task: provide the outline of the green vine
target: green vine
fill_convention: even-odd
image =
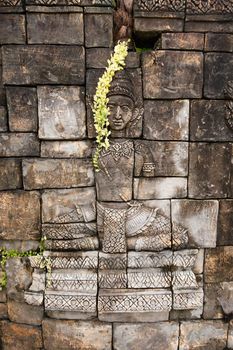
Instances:
[[[51,272],[52,272],[51,259],[48,257],[44,257],[43,254],[45,250],[45,245],[46,237],[42,237],[39,246],[39,250],[32,250],[20,252],[20,251],[14,249],[10,249],[8,250],[4,247],[0,247],[0,263],[1,271],[0,286],[0,290],[8,285],[7,284],[7,278],[6,265],[8,260],[12,258],[18,258],[34,256],[38,256],[38,259],[40,259],[40,268],[45,269],[45,267],[48,273],[48,280],[47,284],[49,287]]]
[[[97,136],[96,137],[97,148],[93,157],[93,164],[96,171],[99,171],[99,156],[102,149],[109,149],[109,137],[111,132],[108,128],[109,124],[108,117],[110,115],[110,111],[108,105],[109,100],[107,96],[110,89],[110,85],[116,72],[123,70],[125,66],[125,62],[128,52],[128,47],[129,39],[128,41],[118,42],[114,49],[114,53],[110,56],[112,57],[108,60],[108,65],[103,75],[99,79],[94,98],[94,104],[92,109],[94,118],[94,124]]]

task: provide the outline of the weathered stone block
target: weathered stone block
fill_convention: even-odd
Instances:
[[[94,221],[96,216],[95,211],[95,207],[92,205],[95,201],[95,192],[94,188],[81,188],[79,189],[55,190],[49,190],[45,191],[42,195],[42,222],[59,223],[79,222],[90,221]]]
[[[101,252],[99,252],[99,264],[98,268],[101,270],[125,270],[126,272],[127,262],[127,255],[123,253],[124,254],[109,254]]]
[[[39,237],[40,209],[40,198],[39,193],[34,191],[32,192],[16,191],[18,192],[2,192],[0,200],[0,207],[1,229],[0,235],[1,239],[14,240],[37,240]]]
[[[69,44],[84,45],[83,13],[59,13],[55,14],[41,13],[37,14],[29,13],[27,16],[27,23],[28,43],[31,44]]]
[[[86,141],[42,141],[41,146],[41,157],[50,158],[86,158],[91,157],[92,153],[92,142],[88,140],[84,140]]]
[[[212,33],[208,33],[206,34],[205,49],[207,51],[216,51],[220,52],[222,51],[227,52],[225,51],[233,52],[233,34],[226,34]]]
[[[43,347],[41,330],[38,327],[20,324],[15,323],[6,321],[1,322],[2,340],[2,344],[4,349],[10,349],[14,350],[18,349],[25,350],[31,349],[32,350],[39,350]]]
[[[97,236],[91,235],[82,235],[84,236],[76,239],[59,240],[53,239],[55,240],[47,240],[45,244],[46,249],[50,250],[69,251],[86,251],[97,250],[99,247],[99,242]]]
[[[146,16],[150,16],[150,12],[152,12],[152,17],[157,17],[161,15],[161,12],[167,15],[169,12],[170,16],[170,17],[174,17],[182,15],[185,10],[185,1],[183,0],[177,0],[174,4],[169,1],[158,2],[157,0],[146,1],[142,0],[135,0],[134,3],[134,9],[137,14],[137,11],[142,11],[142,13]]]
[[[45,86],[43,87],[38,87],[38,102],[39,124],[39,138],[46,139],[76,139],[85,137],[86,131],[85,120],[86,116],[84,98],[84,89],[81,87],[68,86],[58,87],[51,87]]]
[[[204,286],[204,296],[205,294],[204,301],[204,307],[203,318],[206,319],[220,319],[224,316],[222,308],[218,299],[220,290],[220,285],[215,283],[207,284],[207,282]]]
[[[193,14],[191,15],[198,14],[202,15],[213,14],[220,14],[224,13],[225,14],[232,13],[232,8],[228,2],[217,1],[213,0],[208,1],[208,3],[204,2],[200,2],[196,3],[196,1],[192,0],[187,0],[186,6],[187,14]]]
[[[36,135],[37,134],[29,133],[1,133],[0,136],[0,156],[3,157],[10,157],[19,156],[23,157],[28,156],[35,156],[39,155],[39,141]]]
[[[228,81],[232,80],[233,58],[231,53],[206,53],[205,56],[205,70],[204,79],[205,83],[204,90],[204,96],[208,98],[224,98],[224,92],[227,85]],[[216,80],[216,76],[218,77]]]
[[[155,37],[156,39],[156,35],[160,32],[181,32],[183,29],[183,19],[181,18],[151,18],[147,17],[143,18],[137,16],[134,20],[134,31],[137,37],[141,39],[142,41],[144,38],[151,37]]]
[[[114,324],[113,333],[113,350],[120,350],[124,349],[131,350],[141,349],[148,350],[152,350],[156,345],[156,350],[176,350],[178,346],[179,328],[178,323],[173,322],[168,323],[143,324]]]
[[[189,100],[165,101],[150,101],[146,100],[144,104],[144,120],[143,137],[147,139],[168,140],[188,140],[189,134]]]
[[[126,270],[107,270],[103,271],[99,271],[98,276],[98,284],[99,288],[122,288],[126,288],[127,286],[127,277]]]
[[[218,230],[217,241],[217,245],[233,245],[233,200],[228,199],[230,200],[220,200],[219,203],[219,211]]]
[[[15,189],[22,187],[21,166],[21,160],[17,159],[0,159],[0,190]]]
[[[145,269],[139,268],[141,269],[129,269],[127,270],[128,282],[128,288],[168,288],[172,285],[171,284],[172,279],[171,272],[167,271],[162,270],[164,269],[156,268]]]
[[[200,33],[162,33],[162,49],[167,49],[188,50],[203,50],[204,46],[204,34]]]
[[[77,349],[83,350],[87,349],[100,350],[111,350],[112,338],[112,328],[110,324],[105,324],[98,322],[93,321],[89,322],[77,321],[67,321],[53,320],[45,319],[42,324],[44,343],[45,350],[57,350],[68,349],[66,350]]]
[[[81,269],[77,271],[73,269],[67,269],[65,270],[52,270],[50,277],[50,282],[47,286],[46,291],[52,290],[53,291],[57,291],[60,295],[63,291],[65,295],[67,292],[77,292],[97,295],[97,273],[86,269]]]
[[[90,6],[92,7],[97,6],[97,10],[99,6],[101,7],[101,11],[104,11],[103,7],[106,6],[108,7],[113,5],[112,0],[67,0],[46,0],[42,2],[41,0],[27,0],[26,3],[28,4],[37,5],[65,5],[70,6],[74,5],[83,6]],[[78,7],[79,9],[80,11],[80,7]]]
[[[217,228],[218,210],[218,201],[212,200],[201,201],[195,200],[172,200],[172,223],[181,223],[188,230],[189,240],[189,246],[200,247],[216,247]]]
[[[8,318],[8,314],[7,305],[6,303],[0,303],[0,319],[6,319]]]
[[[226,246],[222,247],[218,247],[214,249],[206,249],[204,270],[205,282],[208,283],[231,282],[233,279],[233,271],[232,267],[233,261],[233,246]]]
[[[226,346],[227,336],[227,331],[228,325],[220,321],[193,321],[191,322],[182,322],[180,330],[181,331],[180,338],[180,347],[179,345],[180,350],[192,349],[193,348],[199,350],[203,349],[208,350],[216,349],[217,350],[222,350]]]
[[[192,141],[233,141],[233,135],[232,131],[228,127],[226,123],[226,102],[222,100],[197,100],[191,102],[190,127],[190,137]]]
[[[186,19],[184,29],[187,32],[199,32],[206,33],[211,32],[218,33],[231,33],[233,32],[233,28],[232,15],[230,14],[227,15],[226,13],[221,16],[222,15],[211,16],[207,14],[207,16],[203,16],[203,14],[186,16]],[[209,2],[210,6],[214,4],[211,2]],[[200,3],[203,4],[203,2]]]
[[[37,132],[38,117],[37,116],[37,93],[35,88],[19,87],[7,87],[6,91],[7,99],[8,111],[9,123],[10,131],[22,131],[26,132],[31,131]]]
[[[202,95],[202,85],[203,79],[202,75],[203,69],[203,57],[202,53],[171,51],[161,50],[143,54],[143,80],[144,82],[143,87],[144,97],[149,99],[156,98],[172,98],[170,99],[179,98],[200,98]]]
[[[162,178],[142,178],[138,179],[138,178],[134,179],[134,199],[154,199],[177,198],[182,198],[186,197],[187,193],[187,179],[180,177],[166,177]]]
[[[92,251],[88,252],[48,252],[44,253],[44,255],[49,257],[51,261],[52,268],[55,269],[90,269],[94,270],[97,269],[98,265],[98,252],[96,251]],[[34,258],[32,257],[31,256],[30,261]]]
[[[4,106],[0,106],[0,131],[7,131],[7,112],[5,107]],[[0,73],[1,75],[1,71]]]
[[[30,45],[26,46],[22,45],[13,46],[9,45],[3,47],[2,53],[3,59],[3,79],[4,83],[14,85],[27,85],[50,84],[83,84],[85,75],[84,48],[80,46],[58,46],[54,45],[50,46],[46,45]]]
[[[228,340],[227,345],[229,349],[233,349],[233,320],[231,320],[229,324]]]
[[[231,188],[230,174],[231,170],[231,161],[232,151],[231,144],[221,143],[222,144],[212,143],[190,143],[190,150],[189,185],[189,197],[194,198],[225,198],[230,194]]]
[[[33,325],[40,325],[42,322],[44,311],[43,307],[29,305],[21,302],[17,302],[12,300],[9,300],[7,304],[8,306],[8,313],[10,321],[19,323],[23,323]]]
[[[86,52],[86,64],[87,68],[97,68],[95,69],[105,68],[107,65],[107,61],[110,57],[112,50],[109,48],[88,48]],[[140,65],[140,56],[138,53],[134,52],[128,52],[128,55],[126,59],[126,67],[129,68],[138,68]]]
[[[48,238],[46,239],[52,239],[52,240],[56,239],[60,240],[65,239],[65,240],[70,239],[74,239],[81,238],[85,236],[92,236],[96,234],[96,227],[95,223],[72,223],[66,224],[68,223],[64,224],[43,224],[42,226],[42,230],[43,234]]]
[[[55,188],[92,186],[94,183],[94,175],[93,168],[91,162],[87,160],[69,159],[32,159],[28,160],[23,160],[23,180],[25,189]]]
[[[1,14],[0,17],[0,44],[24,44],[26,40],[25,27],[25,17],[24,15],[12,14]]]
[[[135,144],[136,149],[139,149],[140,146],[144,147],[144,151],[143,154],[145,157],[151,154],[155,165],[155,171],[154,169],[155,176],[187,176],[188,170],[188,143],[184,142],[172,142],[140,141],[136,141]],[[140,176],[141,168],[142,156],[136,152],[135,157],[135,167],[134,172],[135,176]]]
[[[88,47],[111,47],[113,43],[113,18],[112,14],[92,14],[88,13],[90,14],[85,14],[85,46]]]
[[[169,311],[172,305],[172,296],[171,291],[164,289],[100,289],[98,303],[98,316],[100,320],[114,322],[142,322],[142,311],[143,313],[143,322],[152,322],[168,320],[169,316]]]

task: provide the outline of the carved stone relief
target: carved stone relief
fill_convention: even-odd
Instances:
[[[130,133],[129,129],[134,123],[136,113],[137,123],[141,115],[135,100],[133,76],[124,72],[117,74],[110,89],[109,98],[111,139],[109,149],[101,152],[99,162],[100,171],[96,173],[97,203],[91,189],[45,191],[43,199],[43,234],[47,237],[46,244],[47,251],[44,258],[50,261],[51,271],[44,275],[41,270],[41,262],[31,257],[31,265],[34,269],[33,282],[29,290],[25,294],[26,303],[36,305],[41,305],[44,297],[45,310],[49,316],[56,317],[57,313],[64,313],[64,318],[90,318],[98,316],[101,321],[145,321],[168,320],[170,310],[194,310],[203,306],[203,292],[193,271],[199,249],[186,249],[189,242],[189,231],[178,222],[174,222],[157,207],[150,207],[139,201],[134,201],[133,181],[134,177],[150,178],[156,176],[156,151],[152,154],[149,143],[145,143],[132,139],[139,134]],[[63,205],[60,204],[59,198],[63,198]]]

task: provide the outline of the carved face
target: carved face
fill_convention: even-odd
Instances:
[[[110,129],[118,131],[124,130],[125,129],[132,118],[133,117],[134,103],[131,98],[121,95],[113,95],[115,96],[110,96],[108,105],[110,110],[110,114],[109,119]]]

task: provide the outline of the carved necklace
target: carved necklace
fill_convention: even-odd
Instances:
[[[108,150],[103,150],[101,156],[105,157],[106,156],[111,155],[115,161],[118,161],[121,157],[130,158],[132,154],[134,151],[133,143],[129,141],[124,141],[126,142],[118,143],[114,143],[110,144],[110,146]]]

